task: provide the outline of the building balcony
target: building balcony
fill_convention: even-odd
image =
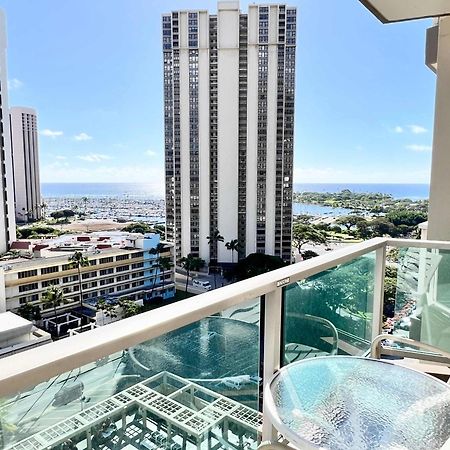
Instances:
[[[306,358],[327,355],[369,356],[372,342],[382,331],[412,339],[450,352],[450,292],[449,287],[450,243],[444,242],[377,238],[351,246],[105,326],[0,361],[1,433],[3,448],[12,449],[171,449],[255,449],[261,440],[272,437],[272,425],[262,406],[262,389],[279,366]],[[381,352],[398,355],[404,350],[410,359],[419,356],[434,362],[441,357],[437,354],[420,352],[415,348],[402,349],[386,342]]]

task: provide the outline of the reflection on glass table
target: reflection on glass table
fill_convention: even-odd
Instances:
[[[428,375],[383,361],[349,356],[335,356],[314,358],[290,364],[280,370],[266,387],[264,399],[266,409],[273,424],[282,436],[300,449],[367,450],[384,449],[420,450],[440,449],[450,438],[450,386]]]

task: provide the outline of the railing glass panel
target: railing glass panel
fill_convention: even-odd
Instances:
[[[172,450],[197,449],[257,449],[257,429],[261,427],[262,417],[258,410],[260,375],[260,354],[259,299],[255,299],[150,340],[53,378],[3,400],[0,405],[1,448],[26,449],[76,449],[81,450],[94,448],[115,449],[168,449]]]
[[[375,267],[375,252],[371,252],[348,263],[342,264],[284,288],[282,352],[282,363],[287,363],[311,357],[333,354],[354,355],[361,355],[369,351],[372,334],[372,322],[374,303]]]
[[[432,345],[441,350],[450,352],[450,250],[445,250],[409,247],[398,249],[388,260],[386,272],[387,277],[385,283],[384,330],[390,333],[399,335]],[[389,287],[392,283],[392,279],[396,280],[395,290]],[[395,297],[395,308],[393,306]]]

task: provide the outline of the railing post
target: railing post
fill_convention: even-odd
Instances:
[[[385,275],[386,253],[386,244],[376,250],[374,281],[373,311],[372,328],[372,340],[382,332],[382,323],[384,300],[384,281]]]
[[[280,367],[281,330],[282,310],[282,288],[279,288],[266,294],[265,299],[264,334],[264,358],[263,389],[265,389],[271,377]],[[276,441],[277,434],[267,414],[265,407],[263,407],[263,420],[262,441]]]

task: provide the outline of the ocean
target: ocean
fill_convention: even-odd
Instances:
[[[153,185],[142,183],[41,183],[42,196],[45,198],[84,197],[94,198],[97,197],[118,197],[159,199],[161,196],[154,193]],[[353,192],[366,193],[378,193],[389,194],[396,198],[409,198],[413,200],[428,199],[429,195],[429,185],[425,184],[353,184],[304,183],[300,184],[294,184],[294,192],[339,192],[345,189],[349,189]]]

